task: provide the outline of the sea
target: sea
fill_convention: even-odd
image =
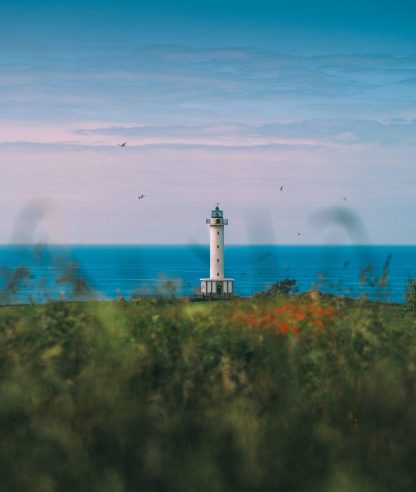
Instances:
[[[200,278],[209,276],[209,246],[193,245],[0,245],[0,303],[41,303],[49,300],[86,298],[103,299],[129,299],[146,295],[195,296],[199,293]],[[274,283],[287,278],[296,280],[300,292],[316,289],[334,294],[355,297],[361,296],[393,302],[402,303],[408,279],[416,276],[416,246],[361,245],[357,246],[324,245],[320,246],[260,245],[227,245],[225,249],[225,275],[234,279],[235,294],[244,297],[266,290]]]

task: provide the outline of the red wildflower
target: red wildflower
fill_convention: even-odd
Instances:
[[[323,332],[327,321],[334,319],[335,315],[333,307],[318,305],[316,303],[304,304],[288,303],[272,308],[266,306],[254,309],[246,313],[238,313],[233,317],[238,323],[248,326],[253,329],[270,330],[277,334],[285,335],[289,333],[298,334],[304,330],[309,328],[313,328],[315,333]]]

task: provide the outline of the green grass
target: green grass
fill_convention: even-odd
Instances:
[[[158,301],[49,303],[35,306],[0,307],[0,474],[1,491],[76,491],[101,492],[138,491],[273,491],[304,492],[416,491],[416,382],[416,317],[398,305],[332,299],[313,302],[304,297],[200,303]],[[301,319],[289,320],[290,333],[279,332],[285,312],[307,314]],[[318,310],[322,308],[323,330],[318,328]]]

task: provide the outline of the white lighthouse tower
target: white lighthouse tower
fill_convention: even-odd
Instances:
[[[228,224],[228,219],[223,219],[223,212],[219,207],[218,203],[216,208],[211,211],[211,217],[206,220],[206,224],[210,224],[210,278],[201,278],[201,292],[203,296],[212,297],[228,297],[232,295],[233,291],[233,279],[224,277],[224,226]]]

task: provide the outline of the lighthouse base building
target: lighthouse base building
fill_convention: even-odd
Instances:
[[[210,278],[201,278],[201,293],[203,297],[209,297],[213,298],[224,297],[232,297],[234,280],[233,279],[224,277],[224,226],[228,224],[228,219],[223,219],[223,212],[217,203],[216,208],[211,211],[211,217],[205,220],[210,227]]]
[[[222,279],[201,278],[201,292],[203,296],[214,297],[225,297],[233,295],[233,284],[234,280],[230,278],[226,278]]]

